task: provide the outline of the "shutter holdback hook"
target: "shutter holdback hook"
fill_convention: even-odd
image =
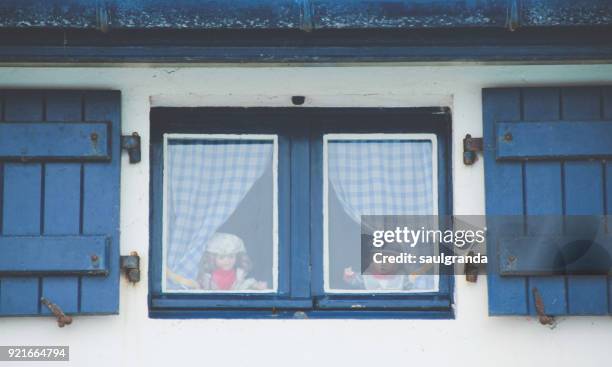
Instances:
[[[555,324],[555,320],[553,316],[547,315],[545,309],[544,302],[538,288],[534,287],[533,286],[532,291],[534,297],[536,313],[537,313],[538,321],[543,325],[549,325],[554,328]]]
[[[59,306],[46,298],[42,296],[40,302],[48,308],[57,319],[58,327],[63,327],[72,323],[72,317],[65,314]]]

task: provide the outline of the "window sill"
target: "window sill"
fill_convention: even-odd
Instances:
[[[383,311],[345,310],[320,310],[298,311],[280,310],[282,311],[262,310],[165,310],[157,309],[149,311],[149,318],[156,319],[447,319],[454,319],[454,310],[451,308],[444,310],[413,310],[399,311],[395,310]]]
[[[316,300],[314,304],[312,299],[212,299],[185,297],[180,298],[174,297],[158,296],[151,298],[150,303],[149,317],[156,319],[454,319],[454,312],[451,299],[447,297],[437,297],[426,299],[382,300],[375,300],[341,299],[325,297]]]

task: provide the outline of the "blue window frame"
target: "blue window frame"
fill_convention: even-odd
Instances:
[[[342,108],[155,108],[151,112],[151,217],[150,316],[160,318],[192,318],[203,317],[252,318],[256,317],[279,318],[297,317],[348,318],[374,317],[381,318],[452,318],[452,267],[441,267],[437,291],[413,293],[326,292],[324,284],[324,258],[323,143],[325,134],[421,134],[434,137],[437,169],[436,180],[436,212],[441,215],[451,214],[450,165],[450,114],[448,110],[437,108],[396,108],[390,109]],[[278,252],[276,288],[274,292],[248,292],[244,293],[169,291],[164,286],[164,174],[167,151],[164,147],[170,137],[188,136],[205,139],[216,136],[232,137],[240,135],[248,140],[250,136],[275,137],[277,156],[275,163],[277,175],[276,191]]]

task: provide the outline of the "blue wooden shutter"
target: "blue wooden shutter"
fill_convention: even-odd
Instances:
[[[612,162],[597,157],[612,156],[612,87],[573,87],[569,88],[519,88],[487,89],[483,90],[485,162],[486,215],[609,215],[612,208]],[[536,311],[532,289],[537,288],[544,304],[545,312],[550,315],[599,315],[612,313],[612,281],[605,276],[500,276],[496,240],[504,235],[504,230],[520,235],[524,231],[531,235],[547,236],[541,227],[530,226],[528,222],[505,228],[489,228],[488,246],[489,256],[488,276],[489,296],[489,314],[494,315],[535,315]],[[500,142],[500,127],[525,133],[504,148]],[[548,130],[546,140],[538,135],[541,127]]]
[[[49,310],[39,302],[44,297],[55,303],[67,314],[105,314],[118,312],[119,284],[119,205],[120,161],[120,93],[115,91],[18,91],[0,91],[0,217],[0,316],[21,315],[49,315]]]

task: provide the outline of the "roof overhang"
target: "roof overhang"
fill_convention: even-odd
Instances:
[[[148,62],[177,63],[243,62],[290,63],[313,62],[471,62],[606,62],[612,60],[612,0],[235,0],[231,1],[213,0],[5,0],[0,3],[0,63],[79,62]]]

